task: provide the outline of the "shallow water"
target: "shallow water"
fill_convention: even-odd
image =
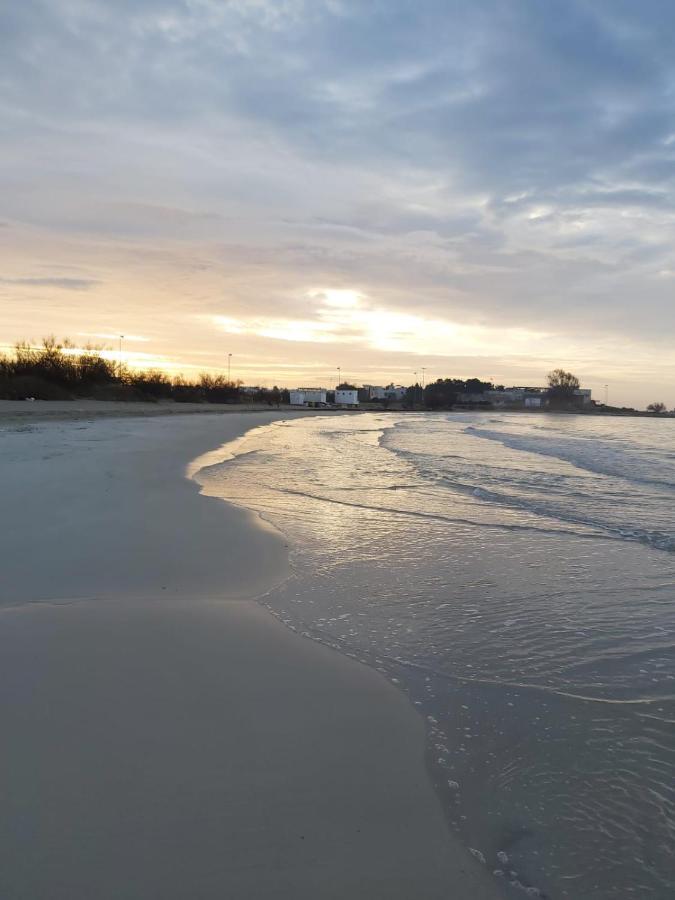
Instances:
[[[264,600],[284,622],[379,669],[408,694],[428,720],[428,761],[452,827],[498,877],[535,896],[576,898],[673,897],[675,888],[675,422],[671,420],[609,419],[533,414],[370,414],[300,419],[257,428],[223,452],[224,460],[201,470],[198,477],[207,492],[255,509],[288,535],[293,577]]]

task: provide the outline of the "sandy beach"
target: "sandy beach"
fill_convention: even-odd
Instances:
[[[139,417],[71,416],[69,421],[43,421],[37,403],[0,409],[0,494],[3,506],[0,577],[0,714],[3,724],[0,821],[0,896],[6,900],[162,900],[169,898],[453,898],[469,900],[502,896],[489,873],[452,838],[424,767],[424,724],[405,696],[374,671],[287,629],[252,599],[284,578],[289,565],[284,539],[246,511],[205,495],[184,474],[190,461],[257,425],[298,414],[273,412]]]

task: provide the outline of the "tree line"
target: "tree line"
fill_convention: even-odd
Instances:
[[[24,341],[17,343],[12,353],[0,355],[0,399],[20,400],[28,398],[43,400],[64,400],[80,398],[129,401],[150,401],[171,400],[179,402],[237,403],[244,397],[240,381],[229,380],[223,376],[204,373],[192,381],[180,375],[172,377],[156,369],[134,370],[104,356],[101,348],[90,346],[78,352],[69,340],[59,342],[53,337],[46,337],[38,348]],[[253,402],[266,402],[273,405],[288,401],[288,392],[275,387],[271,389],[258,388],[254,393],[246,393],[245,398]]]

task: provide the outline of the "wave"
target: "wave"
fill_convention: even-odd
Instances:
[[[595,530],[595,536],[602,536],[608,539],[637,542],[658,550],[675,553],[675,537],[667,532],[630,526],[619,527],[589,516],[577,516],[573,514],[545,504],[539,504],[531,500],[519,499],[499,492],[495,490],[464,483],[441,474],[434,474],[434,480],[444,482],[450,489],[484,502],[508,510],[515,510],[569,525],[576,525]],[[548,532],[576,534],[581,533],[570,529],[548,529]],[[475,524],[487,527],[486,523],[476,521]],[[531,526],[532,530],[546,530]]]
[[[568,523],[602,529],[608,537],[638,542],[659,550],[675,553],[675,537],[669,533],[645,528],[612,525],[590,516],[579,516],[563,510],[528,500],[520,500],[498,492],[484,488],[461,485],[460,489],[465,489],[478,499],[497,504],[506,508],[517,509]],[[459,486],[457,482],[453,482],[454,488]]]
[[[463,430],[473,436],[500,443],[505,447],[567,462],[579,469],[597,474],[621,478],[636,484],[654,486],[675,492],[675,481],[666,478],[650,476],[636,471],[637,465],[649,465],[649,460],[638,456],[625,448],[618,452],[612,447],[604,447],[604,457],[598,455],[603,449],[600,441],[590,441],[586,439],[576,439],[573,447],[571,439],[566,439],[568,446],[552,444],[548,438],[541,440],[520,435],[507,434],[469,425]],[[592,456],[579,452],[583,446],[588,446]],[[613,454],[614,460],[608,457]]]
[[[592,468],[592,461],[585,467],[581,459],[574,463],[576,468],[612,478],[614,483],[607,483],[604,492],[586,476],[548,471],[525,470],[484,464],[473,461],[464,453],[451,452],[435,447],[431,456],[396,446],[396,427],[386,429],[380,445],[407,462],[423,480],[505,510],[512,510],[570,525],[599,531],[609,539],[636,542],[660,551],[675,552],[675,535],[672,530],[615,520],[614,516],[641,516],[650,510],[644,502],[644,491],[636,495],[634,486],[617,492],[618,479],[627,480],[617,464],[615,472],[600,471],[601,465]],[[541,439],[509,435],[469,425],[461,432],[499,443],[510,448],[572,463],[573,455],[558,447],[541,447]],[[632,482],[649,482],[651,492],[665,484],[672,490],[671,483],[633,475]],[[663,499],[660,491],[652,497],[662,506]],[[599,442],[592,442],[597,452]],[[448,462],[453,470],[449,475]]]
[[[406,517],[418,518],[452,524],[505,531],[532,532],[555,535],[565,534],[581,538],[607,538],[605,534],[561,528],[543,528],[538,526],[513,523],[488,523],[475,519],[445,516],[438,513],[431,513],[364,503],[359,503],[290,488],[275,488],[269,487],[277,493],[298,496],[317,501],[336,505]]]

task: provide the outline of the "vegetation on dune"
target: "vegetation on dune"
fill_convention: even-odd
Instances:
[[[29,398],[47,400],[86,398],[105,400],[146,401],[170,400],[182,402],[238,403],[244,398],[258,402],[278,403],[284,401],[284,392],[275,387],[271,390],[263,389],[243,395],[240,381],[229,380],[221,375],[201,374],[194,382],[181,376],[171,377],[159,370],[135,371],[103,355],[103,348],[90,346],[78,352],[69,340],[59,342],[51,336],[44,339],[40,347],[36,347],[27,342],[18,343],[11,354],[0,355],[0,399],[20,400]]]

